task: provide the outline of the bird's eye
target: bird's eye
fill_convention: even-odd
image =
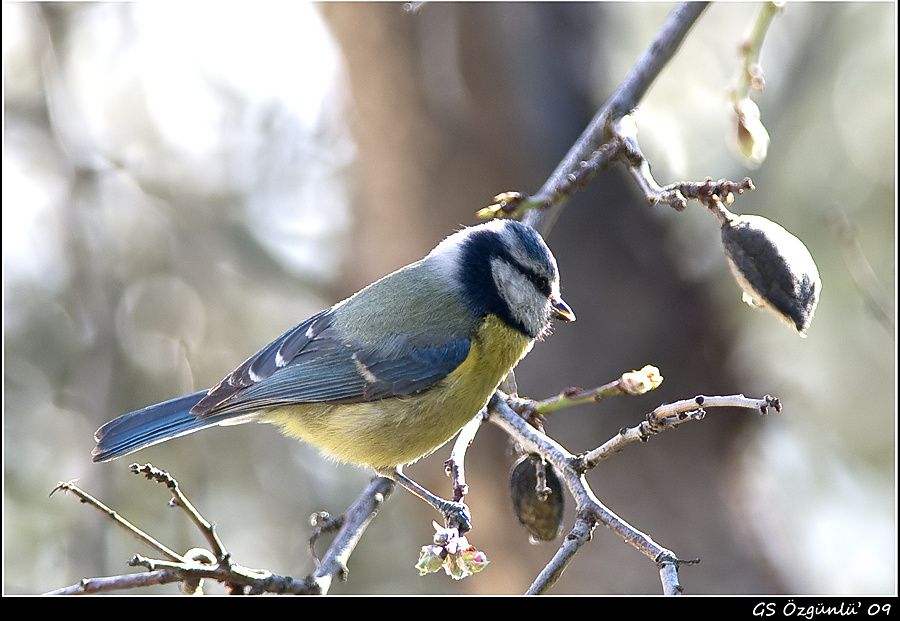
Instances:
[[[549,279],[543,276],[536,276],[533,281],[537,289],[546,295],[550,296],[551,290]]]

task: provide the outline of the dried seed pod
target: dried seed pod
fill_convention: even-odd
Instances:
[[[722,241],[726,257],[735,278],[743,291],[743,300],[751,306],[769,309],[796,330],[801,337],[805,337],[816,308],[822,286],[817,267],[809,251],[801,241],[778,224],[760,215],[729,215],[722,227]]]
[[[548,541],[555,539],[559,535],[562,525],[564,502],[561,482],[551,466],[542,462],[538,455],[524,455],[515,463],[510,476],[510,490],[515,512],[519,520],[529,532],[533,540]],[[544,480],[539,482],[540,471]]]

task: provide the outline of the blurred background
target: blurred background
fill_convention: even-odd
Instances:
[[[128,473],[131,459],[170,469],[240,563],[298,577],[314,570],[307,549],[310,512],[343,512],[371,477],[364,469],[333,464],[267,426],[218,427],[102,466],[90,463],[93,430],[117,414],[213,384],[287,327],[425,253],[503,190],[535,191],[626,73],[675,5],[625,3],[428,3],[415,15],[392,3],[141,3],[3,3],[4,126],[3,203],[4,381],[4,593],[41,593],[92,576],[127,573],[126,558],[145,549],[94,511],[49,490],[69,478],[177,550],[206,544],[180,512],[167,508],[167,490]],[[779,395],[785,411],[763,418],[744,411],[713,410],[705,420],[630,448],[588,475],[597,495],[615,512],[684,558],[703,559],[680,573],[688,593],[886,594],[896,591],[896,416],[895,269],[896,4],[789,4],[772,26],[761,56],[767,88],[757,99],[771,138],[766,162],[753,171],[736,149],[728,92],[740,67],[738,48],[759,6],[728,3],[709,8],[635,114],[644,149],[660,182],[751,175],[758,189],[739,198],[732,209],[773,218],[807,243],[820,269],[824,291],[807,339],[801,339],[773,316],[747,308],[725,264],[715,219],[695,203],[682,213],[648,206],[620,167],[602,173],[570,202],[548,240],[560,263],[565,296],[580,318],[537,346],[516,372],[521,394],[544,398],[568,386],[594,387],[650,362],[666,377],[656,392],[553,413],[546,430],[575,453],[595,447],[663,402],[705,394]],[[433,534],[430,509],[404,492],[394,492],[349,561],[350,578],[332,593],[523,593],[559,543],[532,545],[514,517],[507,489],[512,459],[503,433],[486,426],[469,452],[469,501],[476,523],[470,539],[493,563],[477,577],[455,583],[442,573],[419,578],[412,564]],[[655,566],[601,526],[559,582],[554,593],[660,593]],[[449,494],[445,447],[407,471],[434,491]],[[567,497],[566,529],[574,517]],[[177,593],[173,584],[151,592]]]

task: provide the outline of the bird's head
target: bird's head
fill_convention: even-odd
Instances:
[[[479,315],[494,314],[508,324],[531,338],[540,338],[549,331],[551,318],[557,318],[566,321],[574,321],[576,316],[560,296],[559,272],[555,258],[540,235],[532,227],[513,220],[502,219],[463,229],[445,239],[427,257],[446,266],[455,284],[460,287],[470,308]]]

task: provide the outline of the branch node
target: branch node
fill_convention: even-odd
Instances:
[[[763,399],[766,402],[760,406],[760,410],[762,415],[768,414],[768,408],[770,407],[774,408],[776,412],[780,413],[782,410],[782,405],[779,398],[766,394]]]
[[[67,493],[73,489],[78,479],[72,479],[68,481],[59,481],[55,487],[51,491],[47,497],[52,497],[57,491],[62,491]]]
[[[577,455],[572,456],[567,462],[568,467],[579,476],[586,474],[591,469],[596,465],[589,460],[589,452],[584,452]]]
[[[679,569],[683,565],[695,565],[700,564],[701,560],[700,558],[690,559],[680,559],[669,551],[664,551],[656,560],[658,568],[661,569],[666,565],[671,565]]]
[[[333,518],[327,511],[320,511],[310,515],[309,521],[313,531],[308,541],[310,553],[318,570],[321,563],[320,559],[314,548],[319,538],[324,534],[339,530],[344,525],[345,516],[342,514]]]
[[[341,582],[346,582],[349,577],[349,569],[345,563],[341,562],[339,565],[337,572],[337,576]]]
[[[563,397],[570,398],[578,394],[583,389],[576,387],[572,386],[565,389],[561,393]]]

